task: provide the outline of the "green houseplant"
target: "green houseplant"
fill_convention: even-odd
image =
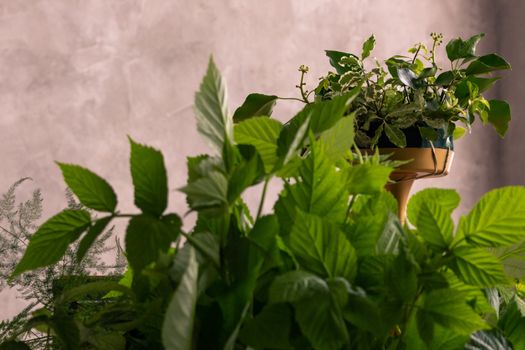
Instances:
[[[130,267],[120,282],[102,281],[68,289],[56,298],[53,313],[41,313],[28,320],[25,331],[45,324],[56,337],[55,348],[73,349],[461,349],[467,342],[472,349],[481,349],[477,344],[489,341],[509,349],[522,347],[523,301],[511,276],[504,271],[504,262],[519,255],[525,235],[525,187],[510,187],[488,192],[456,228],[450,216],[461,200],[454,190],[429,189],[419,193],[410,200],[408,216],[412,226],[404,226],[397,220],[395,199],[383,189],[393,168],[381,156],[352,155],[354,120],[346,111],[360,93],[359,89],[306,107],[286,125],[259,113],[260,109],[240,108],[233,115],[227,112],[224,83],[212,60],[195,99],[198,131],[211,143],[213,153],[188,158],[188,184],[181,189],[186,195],[189,207],[199,215],[193,230],[184,232],[179,215],[166,212],[169,190],[167,173],[161,152],[130,139],[131,152],[130,165],[137,213],[120,213],[116,196],[110,185],[96,174],[77,165],[59,164],[66,182],[84,206],[104,214],[94,219],[86,209],[64,210],[46,221],[33,237],[23,257],[13,272],[13,277],[59,260],[71,243],[78,241],[77,259],[82,259],[92,243],[113,220],[128,220],[124,247]],[[269,181],[281,181],[284,187],[270,214],[262,213]],[[74,306],[89,294],[107,301],[89,315],[78,315]],[[262,182],[259,210],[253,215],[242,199],[245,190]],[[0,349],[26,349],[22,331],[5,340]],[[271,114],[272,102],[266,102],[266,113]]]

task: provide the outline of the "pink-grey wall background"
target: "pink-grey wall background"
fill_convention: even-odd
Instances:
[[[31,176],[34,182],[24,184],[23,194],[37,187],[43,190],[46,217],[64,207],[64,184],[54,160],[82,164],[108,179],[117,191],[123,211],[132,211],[132,189],[128,166],[128,135],[141,142],[155,146],[163,151],[169,172],[170,185],[173,190],[183,185],[186,177],[185,157],[206,151],[207,147],[197,135],[192,109],[193,97],[212,53],[228,84],[230,110],[235,109],[249,92],[273,93],[283,96],[295,96],[299,64],[311,66],[307,81],[313,87],[319,77],[329,69],[323,50],[359,51],[363,40],[374,32],[377,38],[377,48],[372,55],[382,58],[402,52],[419,41],[428,40],[430,32],[443,32],[446,39],[486,32],[486,37],[479,48],[480,52],[498,51],[509,59],[514,69],[501,84],[494,95],[510,100],[514,118],[507,140],[501,141],[492,130],[475,128],[474,133],[459,141],[451,175],[444,179],[419,181],[413,191],[431,186],[456,188],[464,198],[459,212],[465,212],[487,189],[508,184],[525,184],[525,167],[523,153],[525,149],[525,122],[522,115],[525,109],[522,82],[525,77],[525,42],[522,38],[525,3],[519,0],[397,0],[215,0],[0,0],[0,194],[20,177]],[[24,305],[13,290],[0,293],[0,319],[14,315]],[[282,101],[274,114],[279,120],[287,120],[300,108],[300,104]],[[174,190],[170,198],[170,209],[182,213],[186,210],[184,197]],[[248,192],[247,199],[253,205],[260,193],[258,189]],[[280,188],[273,186],[271,195],[276,196]]]

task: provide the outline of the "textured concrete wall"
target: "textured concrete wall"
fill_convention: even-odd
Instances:
[[[416,42],[427,39],[431,31],[443,32],[446,38],[471,35],[483,31],[488,35],[480,49],[490,50],[499,48],[517,58],[512,49],[512,37],[502,40],[504,30],[514,31],[514,21],[498,27],[494,2],[489,0],[470,1],[392,0],[367,1],[363,0],[264,0],[184,1],[149,0],[53,0],[0,0],[0,192],[20,177],[32,176],[35,186],[43,189],[47,215],[64,207],[64,186],[54,160],[83,164],[108,179],[117,191],[124,211],[132,211],[132,191],[127,159],[129,150],[125,134],[163,150],[167,164],[171,188],[181,187],[185,180],[185,156],[208,150],[196,133],[192,109],[193,95],[204,72],[209,55],[213,54],[228,83],[231,110],[238,106],[249,92],[275,93],[284,96],[295,96],[299,64],[307,64],[312,68],[307,82],[315,86],[318,77],[329,68],[323,53],[324,49],[359,51],[363,40],[375,32],[378,48],[373,54],[379,58],[402,52]],[[436,186],[457,188],[464,197],[464,208],[469,207],[480,194],[496,184],[500,176],[493,164],[500,143],[490,129],[476,132],[459,142],[452,174],[445,179],[420,181],[415,187]],[[13,293],[2,293],[0,297],[0,317],[12,315],[20,306]],[[279,104],[275,116],[283,121],[289,119],[301,106],[293,102]],[[170,208],[181,213],[185,210],[184,197],[173,191],[170,200]],[[253,206],[259,191],[251,191],[247,197]],[[519,16],[510,9],[508,15],[517,22]],[[510,90],[515,101],[519,99],[519,90]],[[517,152],[525,146],[518,135],[513,135],[521,145]],[[275,187],[270,192],[274,197],[279,188]]]

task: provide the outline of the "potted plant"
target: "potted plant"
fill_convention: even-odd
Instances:
[[[212,147],[210,154],[188,157],[188,184],[182,188],[190,208],[198,215],[195,226],[184,231],[180,216],[166,211],[170,190],[162,152],[130,139],[130,166],[136,212],[120,213],[117,197],[109,183],[88,169],[74,165],[60,164],[66,183],[84,206],[102,214],[95,218],[84,208],[64,210],[46,221],[32,237],[26,251],[13,273],[13,277],[56,262],[76,240],[79,258],[113,220],[126,220],[125,252],[130,266],[121,282],[99,281],[68,289],[55,299],[53,313],[29,318],[25,330],[45,325],[57,337],[57,346],[66,349],[312,349],[319,350],[360,349],[458,349],[488,341],[519,349],[525,320],[518,310],[523,300],[503,266],[507,258],[520,253],[515,245],[524,241],[525,188],[517,186],[488,192],[455,229],[450,215],[459,203],[459,195],[453,190],[428,189],[411,198],[407,213],[413,228],[400,225],[394,198],[383,189],[393,168],[379,156],[358,156],[353,163],[346,160],[353,144],[354,120],[346,111],[360,90],[305,107],[286,125],[259,113],[263,107],[270,114],[272,101],[259,108],[246,108],[266,99],[256,95],[233,114],[228,113],[224,82],[212,61],[195,99],[198,129]],[[88,294],[110,299],[91,314],[78,314],[69,305]],[[284,188],[270,211],[264,212],[268,182],[279,181]],[[258,209],[252,213],[242,199],[244,192],[262,183]],[[0,349],[28,349],[17,333],[0,344]],[[505,295],[504,306],[498,314],[496,297]],[[487,252],[486,247],[504,249],[497,254]]]

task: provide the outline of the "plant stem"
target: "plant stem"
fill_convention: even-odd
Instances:
[[[278,99],[283,100],[291,100],[298,101],[303,103],[306,102],[302,99],[290,97],[278,97]]]
[[[262,212],[266,195],[269,181],[269,177],[266,177],[265,181],[264,182],[263,189],[260,202],[259,205],[256,217],[256,221],[259,218]]]
[[[308,70],[308,68],[304,66],[302,66],[298,69],[301,73],[300,84],[295,87],[299,88],[299,89],[304,103],[309,104],[311,103],[309,102],[307,92],[305,92],[304,87],[307,84],[305,83],[304,82],[304,77]]]

